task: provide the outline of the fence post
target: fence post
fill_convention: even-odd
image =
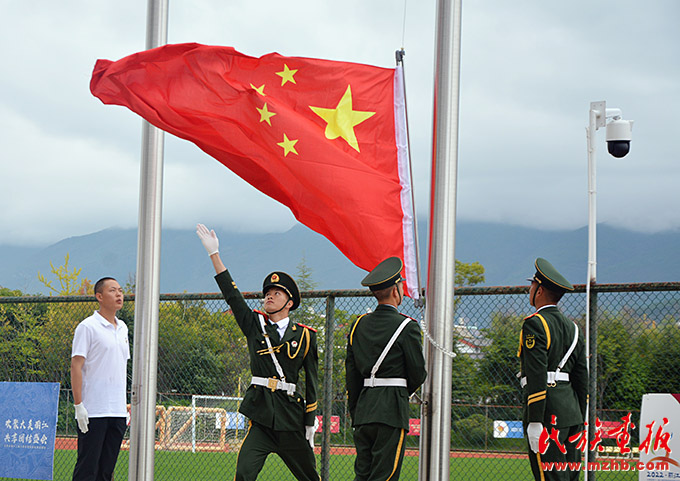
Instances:
[[[597,363],[598,359],[597,346],[597,328],[598,320],[597,316],[598,294],[593,282],[592,289],[590,306],[586,306],[590,311],[590,331],[589,333],[590,341],[589,384],[589,394],[588,417],[589,423],[588,428],[588,437],[589,443],[595,439],[596,427],[598,394],[597,375]],[[586,466],[586,477],[587,481],[595,481],[596,477],[595,471],[588,470],[588,466]],[[596,461],[597,451],[597,446],[594,450],[590,450],[590,446],[586,446],[589,451],[588,456],[589,461]]]
[[[489,416],[489,412],[488,399],[485,399],[485,421],[484,421],[486,424],[486,419],[489,419],[488,414]],[[484,427],[485,444],[484,442],[485,451],[488,450],[488,435],[486,427],[485,429]]]
[[[321,469],[321,476],[324,481],[330,481],[330,456],[331,420],[333,400],[333,363],[334,341],[334,332],[335,324],[334,320],[335,304],[335,297],[329,294],[326,298],[325,331],[324,384],[323,419]]]

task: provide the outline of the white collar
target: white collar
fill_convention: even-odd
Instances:
[[[102,325],[107,326],[111,326],[115,328],[117,330],[120,325],[120,320],[116,317],[114,316],[116,323],[114,324],[112,323],[101,315],[97,309],[94,313],[95,316]]]
[[[285,318],[273,323],[276,325],[279,335],[280,338],[282,338],[288,326],[290,321],[289,317]]]
[[[556,304],[551,304],[549,305],[545,305],[538,309],[536,312],[538,312],[546,308],[552,307],[556,307]]]

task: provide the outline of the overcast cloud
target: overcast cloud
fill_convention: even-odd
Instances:
[[[458,172],[458,219],[501,222],[548,229],[572,229],[587,225],[587,163],[585,130],[590,101],[606,100],[608,107],[622,108],[625,119],[635,119],[631,153],[621,160],[607,156],[604,132],[598,132],[598,221],[638,231],[680,229],[680,164],[675,143],[680,134],[680,37],[680,3],[675,0],[597,2],[581,0],[566,2],[478,0],[463,2],[459,167]],[[89,93],[89,80],[96,58],[118,59],[145,48],[146,1],[93,2],[89,0],[37,1],[0,0],[0,42],[4,66],[0,82],[0,173],[2,202],[0,244],[39,245],[112,227],[137,226],[141,119],[123,107],[105,106]],[[403,0],[281,1],[169,0],[169,43],[195,42],[231,46],[253,57],[276,51],[283,55],[325,58],[393,67],[395,50],[404,45],[417,209],[424,219],[428,215],[431,150],[435,0]],[[244,231],[284,231],[296,222],[289,210],[255,190],[193,145],[166,134],[163,213],[164,227],[192,229],[198,220],[216,228]]]

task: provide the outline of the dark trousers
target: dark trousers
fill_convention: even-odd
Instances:
[[[249,427],[248,432],[242,444],[238,457],[236,470],[235,481],[248,481],[255,480],[263,467],[267,457],[271,453],[277,453],[298,481],[321,481],[316,471],[316,460],[314,453],[302,431],[276,431],[251,421]]]
[[[583,431],[583,425],[560,428],[558,438],[560,442],[566,449],[566,453],[562,453],[552,439],[547,450],[544,454],[534,453],[529,446],[529,458],[534,479],[538,481],[578,481],[580,470],[568,470],[558,471],[554,466],[552,470],[543,471],[543,463],[550,462],[563,463],[567,462],[579,463],[581,460],[581,451],[576,448],[577,444],[567,440],[569,438]],[[548,426],[548,431],[552,428]]]
[[[126,418],[120,417],[107,417],[103,418],[90,418],[88,432],[84,434],[78,428],[78,455],[73,474],[73,481],[109,481],[113,479],[113,473],[126,427]]]
[[[355,463],[355,481],[397,481],[399,477],[405,450],[404,440],[406,431],[400,428],[396,428],[378,423],[355,426],[354,439],[357,452]]]

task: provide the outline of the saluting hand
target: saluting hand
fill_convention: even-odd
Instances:
[[[219,241],[214,230],[209,230],[205,225],[198,223],[196,232],[208,254],[210,256],[219,252]]]

